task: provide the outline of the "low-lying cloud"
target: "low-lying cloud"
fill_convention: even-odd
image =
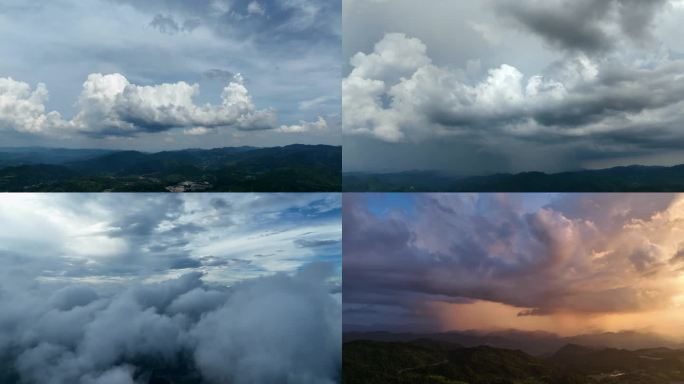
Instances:
[[[0,353],[3,357],[3,382],[17,375],[22,382],[56,384],[79,383],[118,384],[146,382],[155,374],[197,375],[205,383],[254,383],[273,382],[296,383],[334,383],[339,377],[341,344],[340,327],[340,302],[330,294],[328,279],[334,271],[331,265],[312,263],[293,275],[280,274],[241,282],[229,288],[207,285],[198,272],[159,283],[135,284],[92,284],[56,286],[39,282],[24,284],[5,279],[0,285]]]

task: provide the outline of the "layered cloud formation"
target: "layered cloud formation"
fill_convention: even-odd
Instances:
[[[589,318],[642,313],[648,316],[639,326],[646,327],[684,314],[682,290],[684,286],[682,248],[684,198],[673,195],[563,195],[556,197],[524,195],[426,195],[409,198],[402,204],[386,204],[381,196],[351,195],[345,198],[344,229],[344,279],[345,323],[351,326],[433,329],[445,326],[435,308],[481,303],[497,304],[515,309],[520,320],[511,319],[510,328],[530,317],[541,319],[551,316],[574,316],[576,327],[586,326]],[[480,327],[486,327],[493,322],[485,317],[486,310],[480,314]],[[459,310],[452,308],[451,318],[459,318]]]
[[[190,134],[206,133],[216,128],[234,128],[243,131],[277,129],[275,112],[271,110],[257,110],[241,77],[238,73],[229,84],[223,88],[221,105],[199,105],[193,100],[199,92],[199,85],[182,82],[149,86],[140,86],[130,83],[122,74],[90,74],[77,101],[80,111],[72,120],[66,120],[56,111],[46,112],[45,102],[49,94],[43,83],[33,89],[27,84],[10,78],[0,79],[0,122],[5,129],[14,129],[21,132],[63,135],[71,131],[96,136],[133,136],[144,132],[149,133],[165,131],[177,128],[190,128]],[[318,121],[310,123],[304,122],[298,125],[279,127],[282,132],[306,132],[313,129],[324,129],[328,126],[323,118],[319,117]]]
[[[681,20],[682,8],[677,1],[543,1],[515,1],[466,3],[456,6],[440,5],[444,12],[460,13],[469,18],[456,34],[466,29],[483,43],[477,48],[471,48],[465,37],[455,36],[455,46],[431,46],[423,40],[438,41],[420,19],[404,28],[428,37],[424,39],[409,33],[387,33],[371,49],[351,54],[349,73],[343,81],[344,132],[348,135],[360,135],[391,143],[411,143],[424,146],[439,140],[461,143],[456,148],[471,146],[486,154],[498,154],[515,160],[525,157],[522,153],[541,147],[544,157],[551,157],[550,163],[566,162],[566,170],[601,159],[647,156],[677,151],[684,139],[679,128],[684,121],[684,83],[682,79],[684,64],[680,53],[664,40],[669,37],[656,20]],[[468,57],[462,62],[449,62],[439,50],[457,50],[462,47],[464,52],[477,52],[481,57]],[[384,7],[411,8],[404,1]],[[479,19],[496,15],[497,25]],[[350,12],[363,6],[357,1],[350,5]]]

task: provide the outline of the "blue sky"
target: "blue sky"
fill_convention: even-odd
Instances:
[[[407,194],[399,193],[374,193],[365,195],[369,210],[376,215],[381,216],[387,215],[396,210],[401,210],[404,214],[411,215],[414,211],[414,194],[405,193]]]
[[[416,202],[419,201],[418,195],[410,193],[373,193],[362,195],[368,210],[374,214],[380,217],[388,215],[395,211],[399,211],[404,215],[411,217],[415,217],[416,213]],[[522,194],[512,195],[514,199],[518,200],[522,209],[527,212],[533,212],[551,203],[555,197],[559,196],[559,194],[547,193],[539,193],[537,194]],[[470,196],[474,197],[477,195],[471,194]],[[497,194],[490,194],[494,196]]]
[[[0,78],[7,81],[0,89],[9,108],[6,116],[0,115],[0,137],[4,145],[29,145],[155,149],[241,145],[272,146],[296,142],[336,144],[340,143],[340,55],[341,39],[340,2],[330,0],[201,0],[189,2],[182,0],[127,1],[123,0],[70,0],[25,2],[13,0],[0,0],[0,34],[4,35],[0,47]],[[113,78],[100,82],[95,96],[100,102],[107,90],[118,89],[122,96],[103,104],[86,95],[84,85],[92,74],[119,75],[128,82],[128,88],[113,87]],[[252,100],[232,109],[216,109],[226,100],[244,102],[241,98],[222,98],[223,90],[232,82],[242,86]],[[197,88],[192,90],[192,102],[178,99],[186,91],[178,87],[160,88],[161,84],[177,85],[182,82]],[[54,111],[59,114],[59,119],[45,116]],[[208,102],[215,110],[201,110]],[[137,95],[128,103],[125,99],[133,94]]]

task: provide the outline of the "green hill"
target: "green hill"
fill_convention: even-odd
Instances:
[[[408,342],[387,342],[358,340],[345,343],[343,347],[343,384],[376,383],[402,384],[406,383],[447,384],[630,384],[676,384],[684,382],[684,351],[664,348],[636,350],[632,351],[607,348],[591,348],[567,344],[551,356],[546,358],[532,356],[522,351],[481,346],[467,348],[456,344],[420,340]]]

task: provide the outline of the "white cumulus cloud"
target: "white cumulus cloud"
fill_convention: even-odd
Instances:
[[[40,83],[33,90],[29,84],[8,78],[0,78],[0,129],[13,129],[21,132],[38,133],[43,132],[61,124],[61,116],[56,112],[46,113],[44,104],[48,98],[48,91],[44,84]]]

